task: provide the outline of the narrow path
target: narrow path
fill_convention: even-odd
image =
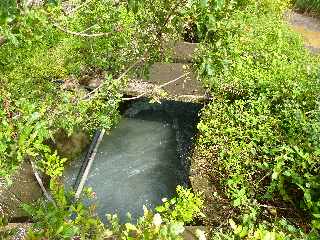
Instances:
[[[313,17],[294,12],[291,12],[288,17],[289,22],[292,26],[293,30],[301,34],[304,38],[306,47],[310,49],[311,52],[316,54],[320,54],[320,19],[318,18]]]

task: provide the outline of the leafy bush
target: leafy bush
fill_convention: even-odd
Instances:
[[[184,29],[179,30],[184,33],[185,40],[193,42],[199,42],[206,41],[213,42],[218,39],[226,36],[220,30],[225,26],[221,26],[221,24],[226,24],[233,15],[233,12],[240,10],[248,11],[247,7],[250,6],[256,13],[261,14],[268,12],[272,12],[276,15],[281,15],[289,4],[289,0],[260,0],[256,1],[252,0],[195,0],[190,2],[182,9],[181,13],[184,19]]]
[[[279,208],[293,205],[297,208],[302,208],[312,216],[312,229],[319,229],[320,197],[319,193],[320,141],[320,104],[319,100],[320,82],[320,71],[319,58],[311,56],[304,48],[300,37],[291,31],[279,16],[267,9],[248,5],[245,11],[234,11],[230,17],[217,23],[216,34],[203,45],[199,53],[198,66],[199,74],[205,85],[211,89],[214,99],[203,111],[201,121],[198,126],[200,133],[198,144],[210,153],[211,178],[220,180],[220,193],[227,196],[242,214],[248,214],[255,208],[265,208],[269,204],[279,213]],[[263,214],[259,211],[256,215],[254,223],[260,222]],[[245,224],[247,229],[242,233],[242,237],[248,236],[250,228]],[[242,218],[239,213],[237,222]],[[270,222],[274,221],[271,213]],[[267,229],[272,229],[271,223]]]
[[[15,171],[26,157],[32,157],[35,161],[47,166],[42,169],[49,170],[56,151],[52,150],[47,140],[54,140],[55,132],[63,130],[69,134],[80,129],[91,133],[97,128],[104,128],[109,131],[119,118],[118,107],[122,94],[122,89],[125,85],[126,79],[117,79],[131,64],[148,52],[145,57],[151,61],[160,58],[159,50],[163,41],[162,35],[167,34],[169,40],[175,37],[176,30],[167,19],[171,16],[171,5],[160,1],[155,3],[135,1],[125,2],[103,1],[93,0],[70,12],[58,1],[50,1],[42,6],[32,8],[18,5],[16,1],[9,1],[0,5],[1,17],[0,36],[6,39],[5,43],[0,46],[0,104],[1,128],[0,143],[0,178],[8,178]],[[88,98],[88,94],[80,84],[90,72],[89,81],[99,78],[103,85],[97,95]],[[139,3],[139,8],[131,11],[132,2]],[[141,68],[137,67],[136,74],[140,73]],[[96,76],[94,72],[101,72],[100,76]],[[52,169],[47,174],[53,174]],[[5,9],[6,4],[11,6]],[[156,21],[153,16],[158,16]]]
[[[201,213],[202,203],[201,197],[190,192],[190,191],[179,186],[177,189],[177,197],[167,201],[171,203],[169,209],[165,201],[164,206],[159,206],[160,213],[154,213],[150,210],[144,207],[144,215],[138,219],[136,224],[131,223],[130,217],[127,223],[121,224],[116,215],[108,215],[109,226],[103,224],[99,218],[95,215],[95,205],[85,206],[83,203],[84,198],[92,198],[96,194],[87,188],[81,199],[75,202],[73,198],[73,193],[65,192],[63,187],[52,181],[52,189],[55,194],[54,199],[56,204],[41,201],[34,206],[24,205],[24,209],[30,214],[35,223],[28,233],[27,239],[79,239],[161,239],[165,240],[174,239],[182,239],[181,236],[184,230],[185,221],[190,222]]]
[[[79,236],[83,239],[102,239],[104,232],[104,226],[100,219],[94,215],[94,206],[85,206],[82,201],[86,198],[93,198],[92,190],[86,190],[80,201],[75,202],[73,193],[65,192],[63,187],[53,180],[51,182],[51,188],[54,194],[54,203],[41,200],[34,205],[22,205],[23,209],[31,216],[35,223],[29,231],[27,235],[27,239],[55,239],[59,240],[64,239],[71,239],[75,236]]]

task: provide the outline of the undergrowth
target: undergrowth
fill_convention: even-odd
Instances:
[[[236,237],[250,239],[315,239],[319,238],[320,216],[319,174],[320,162],[320,103],[319,99],[320,83],[320,69],[319,58],[313,56],[304,49],[301,37],[291,31],[282,18],[282,11],[271,11],[256,4],[250,4],[244,9],[232,11],[228,16],[215,23],[213,33],[204,42],[198,55],[198,73],[204,84],[211,89],[214,100],[203,110],[201,120],[198,126],[200,133],[198,140],[199,152],[207,153],[209,166],[206,172],[217,190],[214,194],[220,195],[222,199],[229,198],[234,210],[225,214],[230,217],[229,230],[216,229],[216,236],[225,239]]]
[[[189,40],[201,42],[196,62],[199,78],[212,94],[213,100],[202,111],[196,150],[207,169],[198,171],[200,175],[207,176],[213,185],[211,194],[217,202],[205,200],[206,208],[219,204],[221,220],[211,225],[213,239],[319,239],[320,221],[319,169],[320,147],[320,80],[319,57],[312,56],[304,48],[302,38],[292,31],[283,20],[283,14],[289,5],[289,1],[275,0],[233,0],[157,1],[136,0],[124,1],[92,0],[81,6],[82,1],[72,1],[78,8],[68,8],[59,1],[54,0],[46,2],[43,6],[29,7],[22,1],[9,0],[0,3],[0,106],[0,178],[10,182],[10,175],[16,171],[25,159],[31,159],[47,174],[54,178],[61,176],[66,159],[62,158],[49,143],[55,142],[55,134],[62,129],[69,135],[78,130],[93,132],[98,126],[110,130],[119,120],[118,106],[127,77],[118,78],[127,71],[139,76],[145,72],[145,65],[165,58],[163,46],[182,35]],[[84,239],[100,239],[115,236],[122,239],[176,239],[183,229],[183,222],[190,222],[193,215],[199,213],[201,200],[187,190],[180,190],[181,198],[165,203],[155,214],[147,210],[139,223],[120,225],[116,217],[110,217],[111,229],[102,224],[92,211],[80,202],[72,202],[72,196],[65,195],[64,190],[53,186],[52,190],[59,208],[50,203],[41,202],[36,206],[25,208],[38,223],[29,233],[30,239],[70,239],[75,236]],[[83,75],[100,72],[103,84],[96,93],[88,93],[81,85]],[[130,67],[138,58],[141,62],[130,72]]]

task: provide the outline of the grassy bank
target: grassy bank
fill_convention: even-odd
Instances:
[[[270,233],[276,239],[315,239],[319,238],[320,197],[319,193],[320,181],[319,171],[320,163],[319,149],[320,143],[320,107],[319,97],[320,85],[319,72],[320,66],[319,58],[313,56],[304,48],[300,36],[293,32],[282,18],[283,7],[275,11],[279,4],[269,1],[260,1],[255,4],[250,4],[232,12],[216,24],[214,30],[202,45],[198,60],[199,75],[206,86],[210,88],[215,100],[203,109],[201,121],[198,126],[200,133],[194,162],[200,177],[207,176],[206,180],[211,187],[206,187],[207,214],[212,218],[206,219],[215,230],[215,238],[228,239],[240,238],[253,239],[270,239],[265,237]],[[201,159],[202,165],[196,165]]]

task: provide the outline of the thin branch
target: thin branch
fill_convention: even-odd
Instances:
[[[191,73],[189,72],[186,73],[179,77],[163,84],[157,87],[158,88],[162,88],[179,80],[184,77],[185,77]]]
[[[157,86],[155,86],[155,90],[156,88],[157,90],[162,88],[179,80],[182,78],[183,78],[190,74],[190,72],[186,73],[177,78],[174,79],[161,85]],[[122,98],[123,101],[126,101],[138,99],[144,96],[148,93],[149,93],[149,91],[145,91],[147,92],[142,93],[139,95],[134,97],[126,98]],[[151,90],[150,92],[152,92]]]
[[[121,80],[124,77],[137,65],[143,60],[146,54],[146,52],[144,55],[135,62],[120,75],[116,80],[117,81]],[[101,85],[100,85],[92,91],[85,95],[82,99],[83,100],[90,98],[91,94],[92,95],[102,88],[107,82],[105,81],[106,82],[102,82]]]
[[[44,186],[41,178],[37,170],[35,163],[30,159],[29,159],[31,164],[32,170],[40,187],[48,201],[52,203],[53,203],[54,206],[57,207],[55,202],[48,192],[46,190]]]
[[[78,33],[84,34],[82,33],[85,33],[96,26],[98,25],[96,24],[93,25],[84,30]]]
[[[108,36],[112,33],[111,32],[101,33],[91,33],[89,34],[81,32],[76,32],[66,29],[65,29],[58,24],[54,22],[52,23],[57,29],[61,30],[61,31],[71,35],[82,37],[99,37]]]
[[[290,208],[280,207],[274,206],[262,204],[258,204],[258,206],[263,207],[269,209],[278,209],[283,210],[287,210]]]
[[[143,93],[137,96],[128,98],[122,98],[122,101],[126,101],[135,100],[140,98],[146,95],[148,93],[146,92]]]

